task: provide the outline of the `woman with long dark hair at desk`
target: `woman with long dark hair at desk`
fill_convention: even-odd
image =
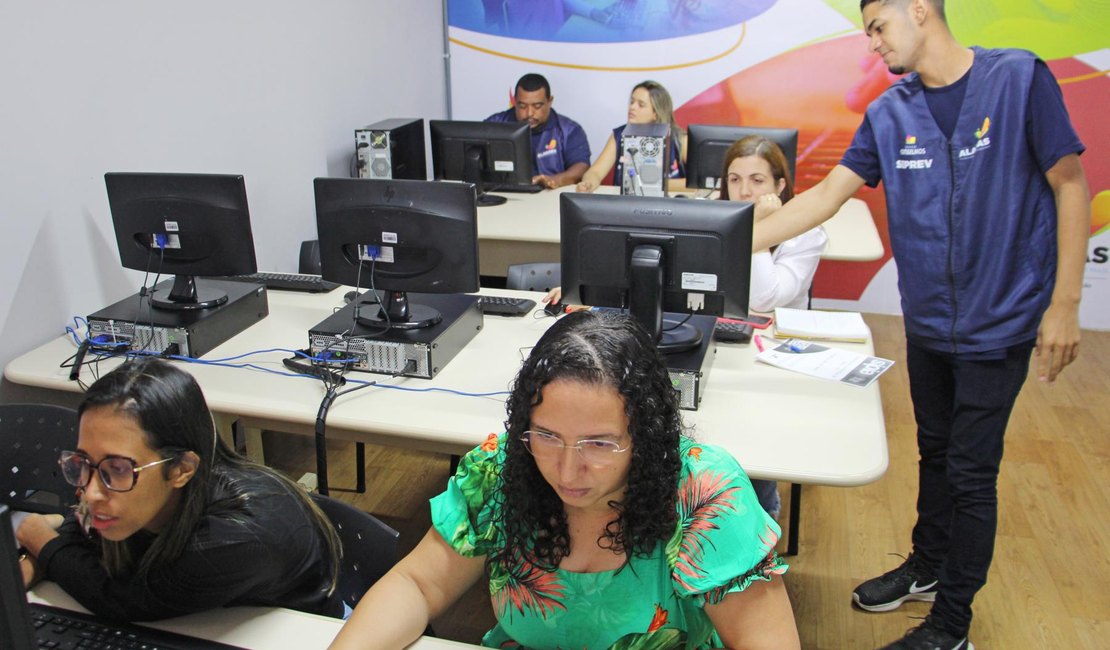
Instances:
[[[647,80],[635,85],[630,96],[627,117],[627,123],[613,129],[601,152],[576,186],[578,192],[594,192],[609,172],[615,168],[612,184],[620,186],[624,172],[621,157],[621,139],[627,124],[639,124],[658,123],[667,124],[670,129],[670,152],[667,158],[672,162],[667,176],[672,180],[685,178],[686,139],[674,119],[672,97],[663,85],[655,81]],[[671,190],[680,189],[686,185],[684,180],[674,185]]]
[[[787,569],[774,550],[780,529],[758,504],[745,473],[727,452],[684,436],[674,390],[665,366],[648,335],[630,316],[582,311],[562,317],[541,338],[516,377],[508,403],[507,433],[491,436],[463,458],[446,491],[432,500],[432,528],[417,547],[366,594],[334,642],[332,648],[400,648],[420,636],[428,622],[456,601],[487,571],[497,624],[482,640],[488,647],[567,648],[798,648],[799,640],[782,575]]]
[[[79,408],[79,431],[74,450],[60,452],[60,470],[80,494],[80,507],[55,530],[46,516],[29,514],[17,531],[17,540],[31,555],[24,579],[29,582],[40,576],[56,582],[83,606],[101,616],[122,620],[153,620],[229,605],[279,606],[339,617],[345,609],[336,587],[341,546],[333,526],[299,486],[274,471],[236,455],[218,437],[201,389],[191,375],[163,361],[150,358],[127,362],[92,384]]]

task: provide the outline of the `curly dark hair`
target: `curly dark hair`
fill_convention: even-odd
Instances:
[[[563,379],[614,387],[623,398],[632,444],[628,485],[623,501],[609,503],[618,513],[597,543],[629,557],[649,555],[658,541],[672,537],[677,522],[676,498],[681,462],[678,449],[682,428],[677,399],[665,364],[645,330],[629,315],[580,311],[561,318],[540,339],[514,380],[507,408],[505,458],[498,497],[501,507],[500,528],[506,544],[487,561],[511,566],[525,553],[534,564],[554,570],[571,549],[563,502],[542,475],[520,437],[530,426],[531,410],[541,402],[543,387],[554,380]]]

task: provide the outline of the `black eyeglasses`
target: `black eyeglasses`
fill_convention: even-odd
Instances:
[[[137,467],[135,460],[124,456],[109,455],[94,464],[88,456],[80,452],[70,451],[61,451],[58,462],[64,478],[72,486],[83,488],[89,484],[93,470],[97,471],[105,488],[117,492],[127,492],[135,487],[139,474],[142,470],[174,460],[176,457],[165,458]]]

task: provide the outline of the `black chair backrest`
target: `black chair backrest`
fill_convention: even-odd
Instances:
[[[0,404],[0,501],[12,509],[32,512],[65,514],[77,501],[75,488],[65,482],[57,462],[60,450],[76,448],[78,415],[75,410],[60,406],[41,404]]]
[[[366,591],[397,563],[399,533],[370,514],[336,499],[313,493],[312,498],[336,528],[343,546],[343,556],[338,584],[343,601],[353,608]]]
[[[298,272],[304,274],[311,274],[320,275],[322,271],[320,252],[318,240],[306,240],[301,243],[299,257]]]
[[[537,263],[526,263],[510,265],[507,270],[506,288],[516,290],[541,291],[546,292],[561,285],[561,267],[559,262],[539,262]]]

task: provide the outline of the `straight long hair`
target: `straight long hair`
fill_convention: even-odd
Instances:
[[[751,135],[740,139],[732,144],[725,153],[721,174],[719,178],[727,180],[721,183],[719,199],[724,200],[729,200],[728,187],[728,170],[733,161],[739,158],[751,156],[758,156],[768,163],[772,171],[773,181],[776,187],[780,179],[785,181],[784,189],[779,193],[779,197],[784,204],[794,197],[794,186],[785,155],[777,143],[763,136],[757,135]]]
[[[192,451],[200,458],[195,474],[182,489],[182,497],[174,515],[140,559],[132,557],[125,543],[101,539],[102,562],[111,576],[132,575],[144,580],[151,571],[180,557],[188,545],[202,516],[218,511],[232,511],[243,506],[253,495],[237,488],[236,483],[244,473],[262,474],[270,478],[307,512],[327,548],[330,565],[330,594],[337,584],[342,545],[331,522],[302,489],[282,474],[238,455],[220,439],[201,389],[191,375],[159,359],[148,357],[127,362],[101,378],[90,387],[78,409],[79,419],[88,409],[108,407],[134,419],[145,436],[145,443],[162,457],[176,459],[160,467],[165,478],[186,452]],[[230,499],[214,500],[215,495],[225,493],[232,495]]]
[[[649,93],[650,102],[656,117],[655,122],[669,125],[671,137],[677,147],[679,145],[682,132],[679,128],[675,120],[674,114],[673,101],[669,93],[663,85],[656,81],[646,80],[634,86],[633,93],[636,89],[643,88]]]

